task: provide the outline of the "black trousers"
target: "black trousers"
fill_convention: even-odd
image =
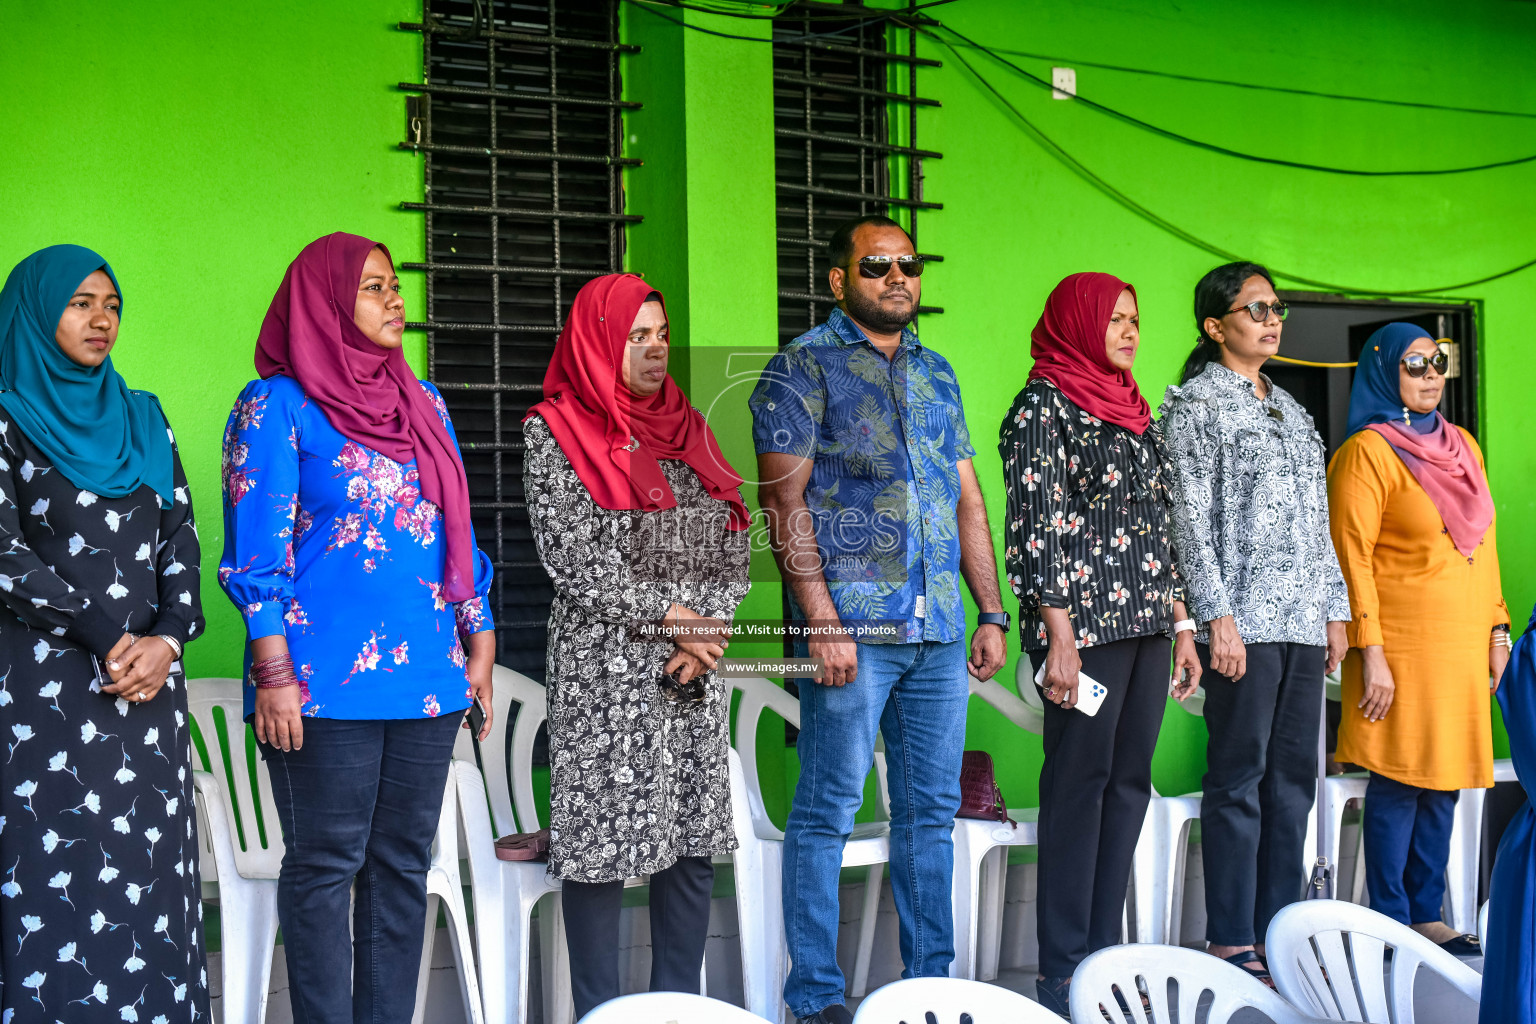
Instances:
[[[1134,851],[1148,807],[1151,787],[1151,762],[1169,692],[1172,641],[1165,634],[1128,639],[1081,650],[1082,670],[1109,691],[1095,717],[1044,702],[1044,760],[1040,781],[1037,924],[1041,973],[1048,977],[1068,977],[1090,953],[1119,943]],[[1044,650],[1028,652],[1036,672],[1045,659]]]
[[[680,857],[672,867],[651,876],[649,901],[652,957],[650,991],[697,992],[706,943],[714,869],[709,857]],[[574,1009],[577,1021],[601,1003],[620,996],[618,941],[623,882],[589,883],[566,881],[562,884],[563,917],[567,933]]]
[[[1204,715],[1209,735],[1201,811],[1201,821],[1209,943],[1243,947],[1261,941],[1277,911],[1299,899],[1306,881],[1305,834],[1316,795],[1317,751],[1326,655],[1325,647],[1293,643],[1246,644],[1246,672],[1237,683],[1211,670],[1208,645],[1198,645],[1205,691]]]

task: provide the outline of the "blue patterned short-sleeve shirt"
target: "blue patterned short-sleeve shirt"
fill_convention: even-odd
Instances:
[[[960,590],[960,545],[957,518],[960,484],[957,462],[974,457],[955,374],[943,356],[923,346],[910,328],[904,330],[895,356],[888,360],[842,310],[834,310],[828,320],[791,343],[770,361],[750,398],[756,451],[795,454],[815,459],[804,500],[813,517],[828,590],[843,623],[895,622],[902,636],[863,635],[864,642],[948,642],[965,638],[965,619]]]

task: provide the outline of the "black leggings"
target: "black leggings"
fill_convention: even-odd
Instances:
[[[652,960],[650,991],[697,992],[707,936],[714,869],[710,858],[684,856],[671,867],[650,876],[650,913]],[[588,883],[565,881],[562,885],[562,907],[567,936],[574,1007],[577,1021],[601,1003],[620,996],[619,959],[619,923],[624,882]]]
[[[1037,927],[1040,949],[1040,972],[1048,977],[1068,977],[1090,953],[1119,943],[1133,856],[1150,799],[1152,758],[1169,690],[1172,641],[1162,634],[1123,640],[1081,650],[1082,671],[1109,691],[1095,717],[1044,701],[1044,759],[1040,781]],[[1045,650],[1028,652],[1035,671],[1045,661]]]

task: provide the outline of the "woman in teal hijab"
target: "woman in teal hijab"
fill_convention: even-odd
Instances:
[[[115,276],[105,260],[87,247],[58,244],[31,255],[13,270],[0,297],[0,403],[27,437],[77,486],[105,497],[122,497],[146,482],[167,502],[172,498],[172,449],[164,418],[154,395],[129,389],[112,364],[104,328],[91,328],[71,344],[56,337],[60,315],[79,304],[72,300],[88,277],[101,276],[117,302],[103,313],[116,323],[123,305]]]
[[[49,1024],[56,1020],[208,1020],[185,682],[180,663],[182,647],[202,630],[198,582],[201,561],[187,485],[166,419],[152,394],[131,390],[111,364],[122,308],[121,290],[106,260],[87,248],[65,245],[41,250],[14,268],[0,293],[0,738],[0,987],[0,1018],[10,1024]]]

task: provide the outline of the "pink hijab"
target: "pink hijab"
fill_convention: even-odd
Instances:
[[[362,237],[337,231],[308,244],[288,268],[261,327],[255,355],[255,367],[262,379],[280,375],[294,379],[339,433],[400,463],[416,459],[423,495],[443,510],[446,551],[443,594],[451,602],[473,598],[475,555],[466,478],[461,459],[434,402],[407,365],[400,349],[384,350],[366,337],[353,321],[357,290],[368,254],[376,246],[389,258],[387,247]]]
[[[1433,427],[1422,433],[1397,421],[1370,424],[1367,428],[1381,434],[1398,454],[1439,512],[1449,537],[1462,555],[1470,557],[1483,540],[1494,519],[1494,508],[1487,479],[1460,431],[1436,411]]]

